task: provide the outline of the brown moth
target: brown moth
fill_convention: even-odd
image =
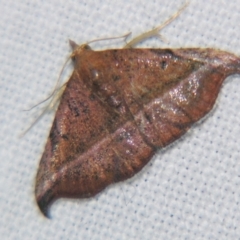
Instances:
[[[77,198],[87,198],[95,195],[111,184],[130,178],[144,167],[158,150],[166,146],[181,137],[197,121],[206,115],[213,107],[223,81],[231,74],[240,73],[240,58],[228,52],[212,49],[193,48],[189,49],[113,49],[101,51],[94,51],[86,44],[76,47],[72,41],[73,51],[72,58],[74,62],[74,70],[63,92],[39,167],[36,182],[36,200],[42,213],[47,216],[49,205],[55,200],[62,197]]]

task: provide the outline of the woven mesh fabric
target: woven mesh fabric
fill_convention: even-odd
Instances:
[[[49,96],[54,87],[60,71],[70,51],[67,39],[72,39],[79,43],[102,37],[110,37],[119,36],[130,31],[135,36],[160,24],[179,9],[183,2],[172,0],[111,1],[77,0],[30,1],[26,0],[16,1],[0,1],[0,44],[1,48],[0,61],[0,102],[0,121],[1,125],[0,150],[1,161],[0,174],[0,239],[166,239],[240,239],[240,165],[240,76],[236,75],[228,78],[220,93],[216,106],[209,116],[198,124],[176,143],[158,152],[152,160],[139,174],[124,182],[112,185],[94,198],[83,200],[62,199],[54,203],[50,210],[51,220],[44,218],[39,211],[34,198],[34,188],[36,172],[55,113],[45,114],[24,137],[19,137],[31,124],[40,112],[42,106],[38,106],[31,111],[24,111]],[[138,47],[209,47],[218,48],[232,52],[240,56],[240,0],[228,1],[191,0],[188,8],[172,23],[161,32],[168,42],[163,42],[156,38],[141,43]],[[124,44],[121,40],[98,42],[92,45],[93,49],[120,47]]]

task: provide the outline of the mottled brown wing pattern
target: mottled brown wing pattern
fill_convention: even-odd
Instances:
[[[240,71],[240,59],[232,54],[214,49],[123,49],[99,51],[78,47],[74,53],[75,68],[62,96],[38,171],[36,183],[36,199],[41,210],[46,216],[48,206],[55,200],[61,197],[71,197],[82,198],[94,196],[110,184],[127,179],[141,170],[153,156],[156,150],[169,144],[180,137],[197,121],[208,113],[213,107],[223,81],[226,77]]]

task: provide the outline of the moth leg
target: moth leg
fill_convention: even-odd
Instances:
[[[122,48],[132,48],[139,43],[146,39],[151,38],[149,37],[154,37],[156,36],[161,37],[161,35],[159,33],[160,29],[161,30],[169,24],[179,16],[186,8],[189,4],[188,0],[180,9],[167,20],[162,24],[153,29],[142,34],[138,36],[133,39]]]
[[[20,134],[20,137],[22,137],[38,122],[45,114],[46,113],[50,110],[57,106],[57,104],[59,101],[61,97],[63,92],[64,92],[66,85],[67,84],[63,84],[60,88],[56,89],[53,95],[51,94],[52,95],[38,104],[32,107],[30,110],[35,107],[46,101],[51,98],[50,104],[49,102],[47,105],[48,106],[45,106],[41,113],[31,124],[25,131]]]

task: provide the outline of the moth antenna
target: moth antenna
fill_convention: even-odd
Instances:
[[[95,39],[88,42],[85,44],[87,45],[94,42],[106,40],[111,40],[123,38],[126,39],[131,35],[131,32],[129,32],[125,34],[117,37],[100,38],[96,39]]]
[[[167,20],[162,24],[153,29],[142,34],[138,36],[133,39],[122,48],[131,48],[138,44],[140,42],[141,42],[146,39],[157,36],[162,36],[159,33],[160,29],[161,30],[168,25],[174,20],[186,9],[190,2],[188,1],[186,1],[184,5],[174,14]]]

